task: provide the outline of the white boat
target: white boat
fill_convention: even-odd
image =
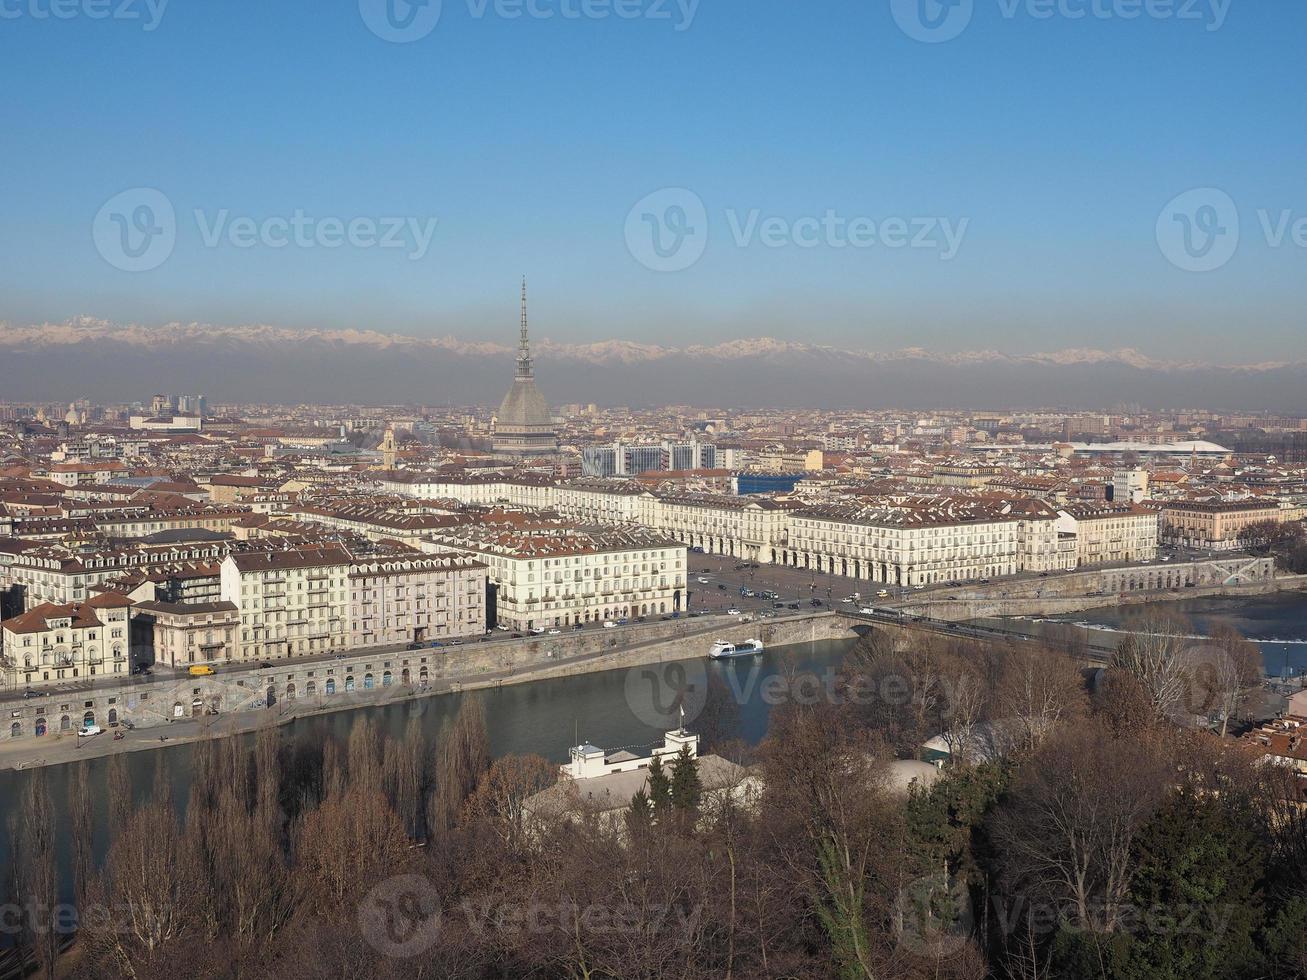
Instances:
[[[715,642],[710,650],[710,657],[714,659],[724,659],[759,654],[763,652],[764,646],[760,640],[750,639],[738,645],[724,640],[719,640]]]

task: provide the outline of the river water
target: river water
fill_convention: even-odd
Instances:
[[[1148,603],[1144,606],[1112,606],[1044,619],[1016,618],[1000,621],[1004,627],[1020,629],[1035,635],[1065,629],[1065,623],[1085,629],[1097,645],[1113,645],[1119,634],[1128,630],[1132,620],[1144,613],[1159,612],[1178,615],[1192,623],[1194,635],[1207,635],[1218,623],[1226,623],[1257,643],[1262,652],[1266,673],[1273,677],[1299,677],[1307,670],[1307,593],[1295,591],[1248,597],[1218,596]]]
[[[536,753],[558,762],[566,761],[569,747],[584,740],[608,750],[662,743],[662,732],[675,726],[678,716],[672,709],[674,690],[704,691],[708,680],[738,703],[737,734],[754,745],[766,734],[769,714],[776,701],[775,682],[793,673],[812,673],[822,677],[837,669],[856,640],[850,639],[778,647],[758,656],[729,661],[697,660],[583,674],[516,684],[466,695],[451,694],[351,709],[297,719],[279,729],[285,738],[334,736],[343,743],[358,716],[370,716],[385,734],[400,738],[416,716],[425,735],[432,741],[456,714],[465,697],[482,697],[492,754]],[[128,767],[138,796],[150,791],[158,763],[166,763],[176,802],[183,807],[189,793],[192,745],[181,744],[128,753]],[[33,771],[0,770],[0,883],[7,879],[9,859],[8,816],[19,812],[23,790]],[[106,848],[107,756],[86,761],[95,806],[96,852],[101,855]],[[67,810],[69,765],[47,767],[58,837],[67,840],[69,830]],[[690,694],[688,714],[699,714],[705,703]],[[60,878],[69,885],[67,852]],[[695,731],[694,718],[687,716],[687,727]]]

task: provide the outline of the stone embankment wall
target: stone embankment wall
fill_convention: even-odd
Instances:
[[[45,737],[72,733],[87,723],[107,728],[129,723],[138,728],[160,727],[182,719],[216,719],[255,712],[284,722],[296,716],[420,697],[452,690],[469,690],[560,676],[705,656],[715,638],[739,641],[756,637],[769,646],[849,637],[848,624],[829,610],[745,623],[724,616],[631,625],[615,630],[595,630],[414,651],[373,652],[309,661],[282,660],[265,669],[222,668],[214,676],[137,679],[113,686],[56,691],[35,699],[6,701],[0,740],[19,739],[29,742]]]

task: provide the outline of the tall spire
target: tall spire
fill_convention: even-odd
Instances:
[[[519,350],[517,361],[517,378],[532,378],[532,371],[528,337],[527,305],[526,296],[526,280],[525,275],[522,280],[521,295],[521,320]]]

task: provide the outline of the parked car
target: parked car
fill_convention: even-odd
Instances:
[[[617,624],[611,620],[607,620],[603,622],[603,628],[607,629],[616,628]]]
[[[741,610],[737,608],[733,607],[727,610],[728,615],[741,615]]]
[[[102,734],[102,730],[99,726],[93,725],[88,725],[78,731],[78,737],[93,737]]]
[[[419,641],[414,641],[407,644],[406,649],[411,650],[419,650],[425,648],[425,644]]]
[[[724,583],[718,583],[717,586],[718,589],[724,591],[728,588]]]
[[[867,606],[863,606],[858,609],[860,614],[868,615],[872,615],[876,613],[875,607]]]
[[[197,677],[202,676],[210,676],[215,673],[214,669],[207,665],[192,665],[188,671],[189,675]]]
[[[810,605],[814,607],[819,607],[823,605],[822,599],[816,598],[812,598],[810,601]]]
[[[28,688],[24,691],[23,696],[24,699],[30,699],[42,696],[41,693]]]

